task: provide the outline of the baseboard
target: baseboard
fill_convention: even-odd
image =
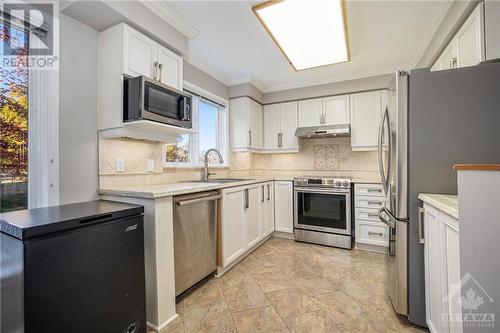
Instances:
[[[179,314],[176,314],[170,318],[165,322],[162,324],[158,326],[154,325],[149,322],[147,322],[147,327],[157,332],[159,332],[176,319],[177,319],[178,315]]]
[[[274,231],[272,234],[272,236],[280,238],[290,239],[293,240],[294,238],[294,234],[292,233],[278,231]]]
[[[384,254],[388,254],[388,247],[374,245],[358,243],[355,243],[355,248],[361,250],[371,252],[379,253]]]

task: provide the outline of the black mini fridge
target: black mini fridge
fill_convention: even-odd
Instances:
[[[28,333],[57,332],[146,333],[144,247],[143,216],[144,208],[140,206],[109,201],[99,200],[89,202],[12,212],[0,214],[0,246],[1,250],[0,265],[1,286],[0,295],[0,333],[24,332]]]

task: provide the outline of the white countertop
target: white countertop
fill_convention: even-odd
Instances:
[[[116,186],[108,188],[100,188],[98,191],[99,194],[153,199],[163,197],[187,194],[204,191],[215,190],[232,187],[243,186],[258,183],[272,181],[292,181],[294,177],[282,177],[278,176],[268,177],[251,177],[236,177],[234,178],[246,179],[241,181],[226,183],[189,182],[189,181],[184,182],[150,185],[138,185]],[[379,183],[378,181],[365,179],[353,179],[353,183]]]
[[[421,193],[418,195],[418,199],[442,211],[458,220],[459,219],[458,202],[458,196],[454,195],[434,194]]]

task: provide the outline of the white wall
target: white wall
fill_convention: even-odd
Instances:
[[[60,112],[59,118],[60,126],[59,140],[60,148],[59,168],[60,192],[60,204],[92,200],[97,199],[96,191],[98,180],[96,117],[97,93],[96,89],[97,83],[97,31],[61,13],[60,20]]]

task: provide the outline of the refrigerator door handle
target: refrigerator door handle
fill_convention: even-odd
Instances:
[[[390,219],[386,218],[385,213],[386,215],[387,211],[385,207],[383,207],[378,210],[378,216],[381,221],[382,222],[391,228],[395,228],[395,224],[394,220],[391,219],[389,214],[387,214],[389,218]]]
[[[384,190],[385,194],[389,194],[389,177],[391,161],[392,143],[392,133],[391,133],[389,117],[388,112],[388,108],[387,105],[379,128],[378,148],[378,152],[379,170]],[[388,155],[387,168],[387,172],[385,172],[384,167],[383,158],[382,153],[383,155],[383,145],[384,125],[387,125],[388,141]]]

